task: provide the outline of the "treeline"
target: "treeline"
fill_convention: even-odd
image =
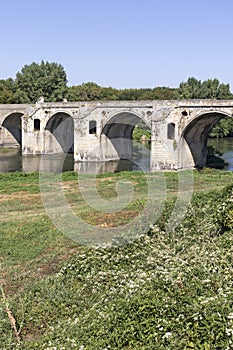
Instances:
[[[93,82],[89,82],[74,86],[69,87],[66,73],[62,65],[60,64],[41,61],[39,64],[34,62],[29,65],[25,65],[16,75],[15,79],[11,78],[4,80],[0,80],[0,104],[17,103],[35,103],[42,95],[46,101],[57,102],[66,99],[69,101],[126,100],[162,100],[185,99],[232,99],[233,96],[230,90],[229,84],[220,83],[218,79],[210,79],[202,82],[202,81],[192,77],[185,82],[181,82],[178,88],[163,87],[145,88],[134,88],[118,89],[111,87],[103,87]]]
[[[50,63],[42,61],[40,64],[33,63],[29,65],[24,66],[21,71],[17,73],[15,79],[10,78],[5,80],[0,80],[0,104],[19,103],[35,103],[42,95],[45,101],[57,102],[66,99],[69,101],[92,101],[123,100],[155,100],[174,99],[177,89],[165,87],[145,88],[135,89],[137,88],[118,89],[111,87],[102,87],[93,82],[84,83],[80,85],[68,87],[66,74],[64,69],[61,65],[54,63]]]
[[[193,77],[188,78],[187,82],[181,82],[178,88],[163,87],[145,88],[134,88],[118,89],[111,87],[102,87],[93,82],[89,82],[74,86],[69,87],[66,72],[61,64],[41,61],[41,63],[33,63],[29,65],[25,65],[16,75],[16,79],[10,78],[4,80],[0,80],[0,104],[25,103],[35,103],[42,95],[45,101],[57,102],[65,100],[70,101],[96,101],[119,100],[163,100],[186,99],[233,99],[233,94],[231,93],[229,84],[220,83],[218,79],[209,79],[203,82]],[[224,118],[217,126],[213,128],[210,136],[215,137],[221,137],[233,134],[233,120],[230,118]]]
[[[69,87],[67,94],[67,99],[70,101],[91,101],[100,100],[104,101],[109,100],[159,100],[169,100],[174,99],[176,89],[165,87],[146,88],[142,88],[136,89],[137,88],[118,89],[110,87],[102,87],[93,82],[89,82],[81,85]]]
[[[233,96],[230,90],[229,84],[220,83],[218,79],[209,79],[203,82],[193,77],[191,77],[185,82],[180,83],[179,87],[177,90],[176,95],[177,99],[216,99],[220,100],[229,99],[233,99]]]

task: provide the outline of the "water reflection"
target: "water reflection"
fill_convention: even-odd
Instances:
[[[26,155],[22,156],[18,148],[6,150],[0,148],[0,173],[13,172],[20,172],[29,173],[41,171],[47,172],[76,171],[80,173],[87,173],[92,174],[99,173],[117,172],[129,170],[130,171],[134,171],[138,170],[149,171],[150,162],[149,155],[149,151],[143,151],[142,153],[134,152],[133,157],[133,161],[123,160],[119,160],[103,162],[84,162],[74,163],[73,154],[35,155]]]
[[[207,144],[212,146],[220,152],[222,153],[221,159],[222,158],[223,158],[227,164],[224,169],[224,170],[228,170],[233,171],[233,138],[229,137],[230,138],[209,139]]]
[[[102,162],[90,162],[74,163],[73,155],[68,153],[65,157],[64,154],[59,154],[48,156],[46,156],[46,161],[44,161],[45,171],[51,171],[55,172],[66,171],[76,171],[82,173],[88,173],[92,174],[99,173],[117,172],[129,170],[129,171],[142,170],[145,172],[149,171],[150,163],[149,150],[144,147],[140,148],[135,147],[133,154],[133,161],[121,160]],[[5,150],[0,148],[0,173],[13,172],[23,172],[27,173],[38,172],[40,169],[41,159],[42,155],[28,155],[22,156],[20,149],[14,148]],[[222,157],[228,164],[225,168],[227,170],[233,171],[233,138],[225,138],[221,139],[212,139],[208,140],[208,144],[213,146],[223,154]]]
[[[23,171],[22,168],[22,158],[20,150],[16,148],[11,148],[13,149],[9,149],[5,150],[5,149],[0,150],[0,171],[1,173],[10,172]]]
[[[145,168],[131,161],[125,160],[110,160],[112,161],[102,162],[90,162],[74,163],[74,171],[81,173],[91,174],[96,173],[96,174],[113,173],[124,171],[138,171],[138,170],[149,171],[149,167],[145,170]]]

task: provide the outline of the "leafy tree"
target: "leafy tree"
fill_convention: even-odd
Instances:
[[[69,87],[67,96],[69,101],[79,101],[108,100],[146,100],[161,99],[161,100],[174,98],[174,92],[177,90],[165,87],[157,87],[152,89],[148,88],[142,88],[138,89],[134,88],[120,89],[119,90],[111,87],[102,87],[92,82],[88,82],[81,85]]]
[[[124,89],[119,91],[119,99],[122,100],[153,100],[162,99],[160,100],[169,99],[174,99],[174,93],[175,89],[173,89],[165,87],[156,87],[152,89],[147,88],[135,89]]]
[[[233,97],[232,93],[230,92],[230,88],[229,84],[220,84],[218,88],[218,92],[217,99],[232,99]]]
[[[58,101],[62,101],[65,96],[67,89],[67,81],[66,74],[62,65],[56,63],[52,63],[41,61],[40,65],[34,62],[32,64],[24,66],[21,71],[16,74],[15,87],[15,93],[14,98],[16,103],[27,103],[36,102],[42,95],[45,99],[45,101],[50,101],[54,102]]]
[[[153,99],[166,100],[171,100],[175,98],[175,95],[177,91],[177,89],[165,87],[156,87],[152,90],[153,92]]]
[[[189,77],[191,78],[188,78],[187,82],[181,82],[178,89],[176,96],[177,99],[197,99],[201,98],[201,88],[202,84],[201,81],[193,77]]]
[[[77,86],[73,86],[69,88],[68,87],[68,92],[67,97],[69,101],[91,101],[102,100],[103,96],[102,87],[93,82],[82,83],[84,84]]]
[[[203,82],[201,88],[201,98],[212,99],[231,99],[232,97],[232,93],[231,95],[229,84],[220,84],[219,80],[217,79],[207,79],[209,80]]]
[[[9,79],[5,80],[0,80],[0,103],[3,104],[7,104],[12,103],[14,102],[13,95],[13,81],[12,79]]]
[[[140,89],[139,91],[138,100],[151,100],[155,99],[154,97],[154,93],[153,89]]]
[[[196,78],[190,77],[192,78],[188,78],[187,82],[184,82],[180,83],[176,96],[176,98],[181,99],[232,99],[233,97],[230,91],[230,89],[229,84],[220,84],[219,80],[215,78],[216,79],[209,79],[205,81],[201,82],[201,80],[197,80]]]
[[[145,100],[162,99],[160,100],[169,99],[174,99],[174,94],[177,89],[173,89],[165,87],[157,87],[152,89],[148,88],[139,88],[141,89],[134,88],[118,89],[110,87],[102,87],[93,82],[88,82],[81,85],[69,87],[67,97],[69,101],[89,101],[100,100],[104,101],[109,100]]]
[[[103,87],[102,90],[103,96],[103,100],[107,101],[108,100],[118,100],[119,98],[119,90],[116,89],[111,87]]]
[[[117,99],[122,100],[138,100],[140,96],[140,89],[129,88],[125,89],[119,90],[119,98]]]
[[[217,138],[220,137],[233,136],[233,120],[231,117],[228,117],[221,119],[213,128],[209,134],[209,137]]]

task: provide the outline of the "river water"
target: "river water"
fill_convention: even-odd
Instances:
[[[209,139],[208,141],[208,145],[212,145],[214,147],[220,152],[222,153],[221,159],[222,158],[229,164],[227,164],[224,169],[225,170],[233,171],[233,138],[229,138]]]
[[[138,170],[149,171],[149,167],[150,161],[149,156],[149,152],[144,146],[138,154],[134,155],[134,161],[132,162],[126,160],[102,162],[96,162],[74,163],[72,154],[68,154],[65,156],[62,154],[48,156],[43,166],[46,166],[46,170],[57,171],[57,172],[64,171],[78,171],[84,173],[98,173],[117,172],[127,170],[132,170],[130,171]],[[38,172],[41,168],[41,155],[30,155],[22,156],[20,150],[16,148],[13,148],[8,150],[0,149],[0,173],[13,172],[26,172],[24,173]],[[233,138],[225,138],[221,139],[212,139],[208,141],[208,144],[213,146],[223,154],[222,157],[228,164],[225,169],[228,170],[233,171]]]
[[[0,173],[13,172],[22,172],[29,173],[41,171],[61,172],[62,171],[77,171],[81,173],[88,173],[92,174],[113,172],[142,170],[147,172],[149,171],[150,163],[149,150],[145,147],[134,147],[133,156],[133,161],[121,160],[101,162],[84,162],[74,163],[73,154],[59,154],[42,156],[40,155],[26,155],[22,156],[20,150],[16,148],[6,149],[5,150],[0,148]]]

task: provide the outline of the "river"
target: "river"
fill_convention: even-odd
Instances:
[[[208,145],[210,145],[216,148],[218,151],[222,153],[221,159],[222,158],[228,163],[225,167],[224,170],[226,170],[233,171],[233,138],[229,138],[209,139],[208,141]]]
[[[126,170],[130,170],[132,171],[141,169],[145,171],[149,171],[149,152],[144,146],[139,154],[134,155],[134,162],[130,162],[125,160],[102,162],[96,162],[74,163],[72,154],[67,154],[64,158],[64,154],[53,155],[47,159],[47,170],[58,171],[62,168],[63,171],[78,171],[84,173],[98,173],[117,172]],[[21,172],[30,173],[39,171],[41,162],[41,155],[30,155],[22,156],[20,150],[16,148],[10,149],[0,149],[0,173],[13,172]],[[212,139],[208,141],[208,144],[213,146],[223,154],[222,157],[228,164],[225,169],[228,170],[233,171],[233,138],[225,138],[221,139]]]
[[[83,173],[88,173],[92,174],[99,173],[117,172],[129,170],[129,171],[142,170],[148,172],[150,164],[149,151],[146,147],[139,147],[135,145],[133,155],[133,162],[125,160],[120,160],[101,162],[84,162],[74,163],[73,154],[57,154],[44,156],[38,155],[26,155],[22,156],[20,149],[16,148],[6,149],[0,147],[0,173],[13,172],[20,172],[29,173],[41,171],[45,167],[47,171],[57,172],[64,171],[77,171]],[[43,162],[41,162],[42,156],[43,158]]]

